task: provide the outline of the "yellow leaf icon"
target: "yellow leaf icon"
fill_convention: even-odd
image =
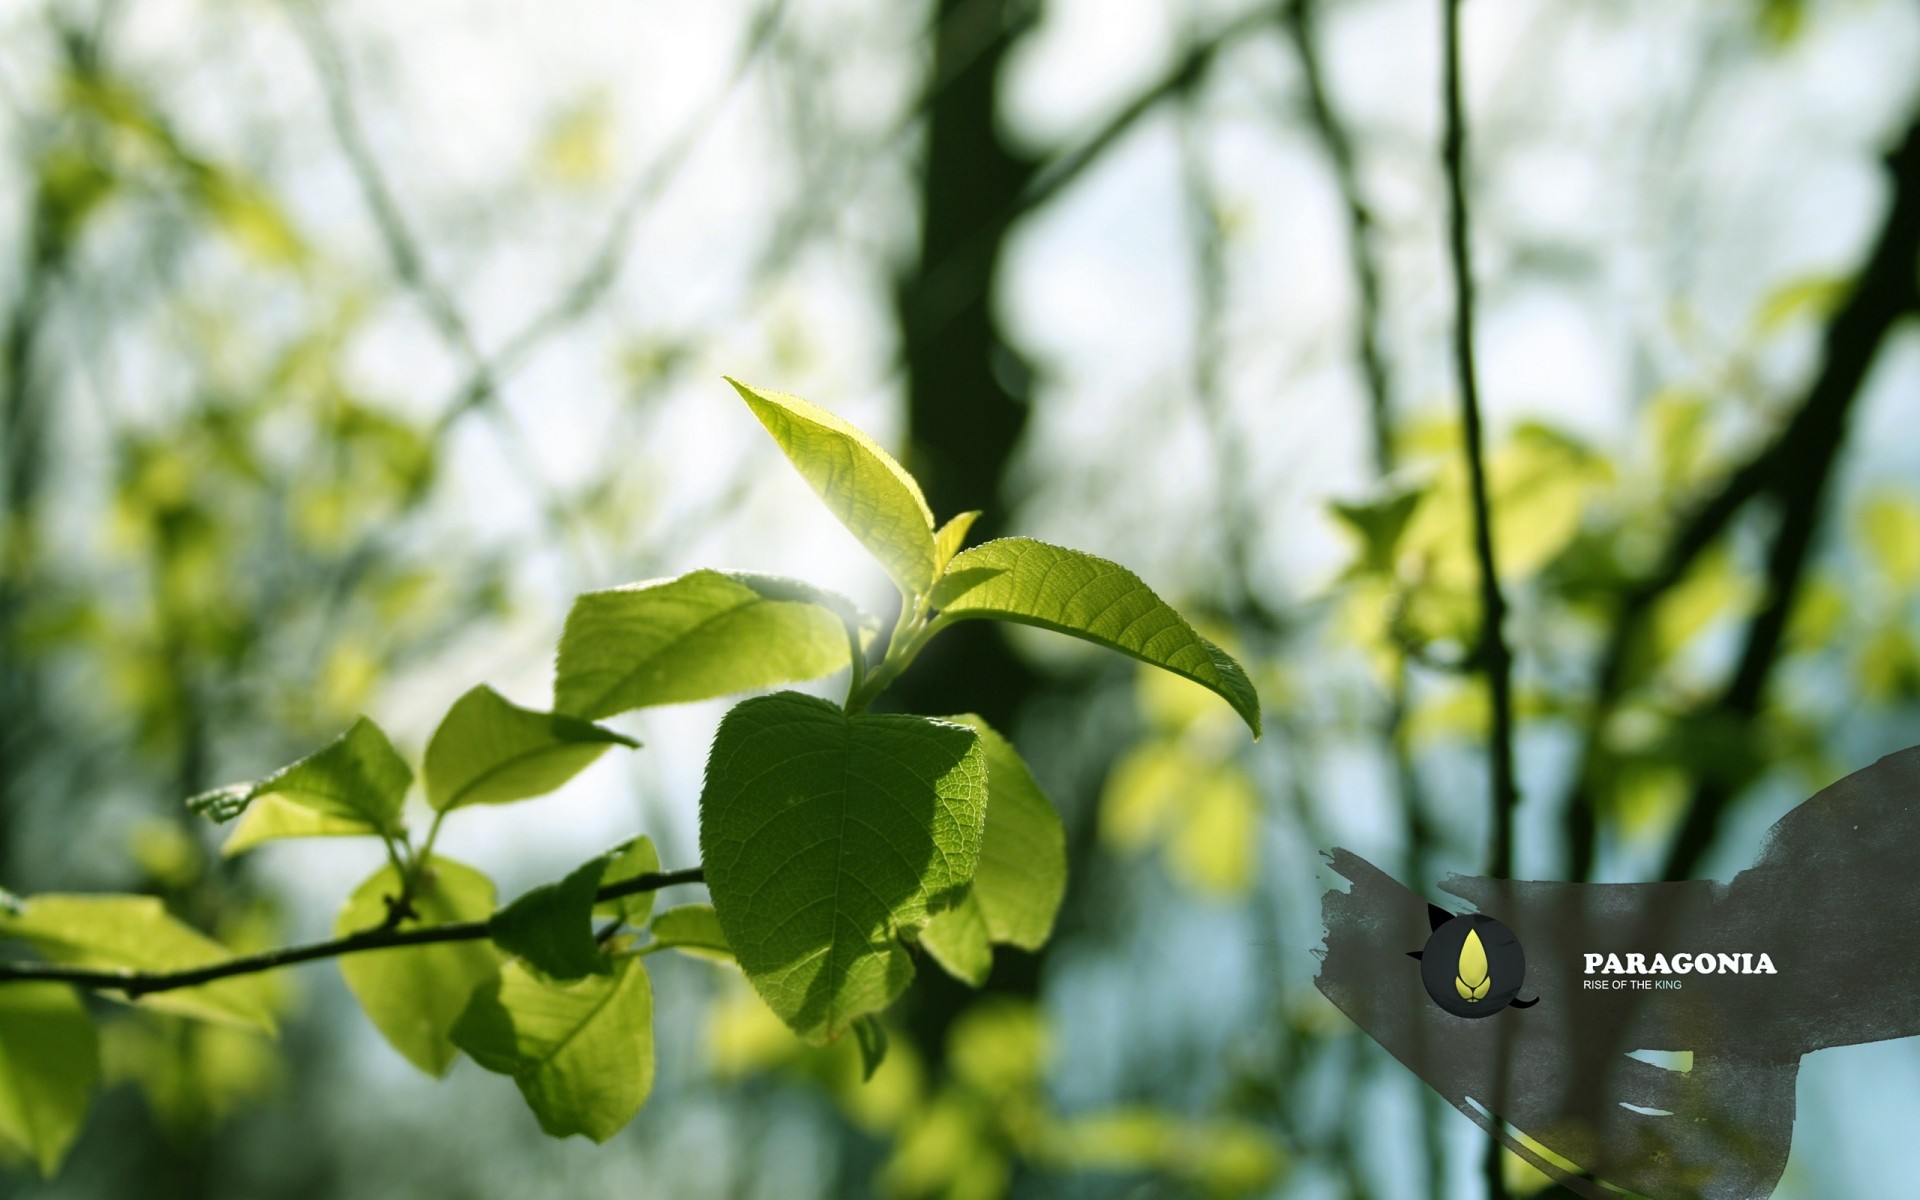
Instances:
[[[1490,990],[1490,981],[1487,959],[1484,948],[1475,930],[1469,929],[1461,948],[1455,989],[1461,997],[1470,1002],[1476,1002],[1486,997]]]

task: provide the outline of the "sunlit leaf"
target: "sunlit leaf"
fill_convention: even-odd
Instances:
[[[0,1140],[24,1150],[46,1177],[56,1172],[79,1132],[99,1070],[99,1050],[94,1025],[73,989],[59,983],[14,983],[0,989]]]
[[[1048,940],[1065,889],[1067,866],[1064,829],[1056,810],[1014,747],[973,713],[947,718],[978,732],[988,765],[988,812],[971,894],[991,941],[1035,951]]]
[[[691,904],[665,910],[655,917],[649,928],[655,944],[707,958],[731,960],[733,956],[713,906],[704,904]]]
[[[968,534],[981,514],[978,510],[959,513],[939,528],[935,536],[935,575],[943,572],[950,561],[964,546]]]
[[[400,809],[412,780],[412,772],[377,725],[362,716],[343,734],[315,753],[253,783],[229,786],[194,797],[187,806],[218,822],[229,821],[266,797],[279,801],[272,812],[237,830],[233,838],[244,848],[276,837],[398,833]],[[291,808],[306,809],[312,816],[286,811]]]
[[[1868,499],[1860,508],[1859,525],[1861,538],[1875,564],[1890,584],[1904,592],[1920,584],[1920,501],[1910,494],[1883,492]]]
[[[936,577],[938,557],[933,517],[915,479],[864,433],[833,414],[799,397],[728,380],[826,505],[882,565],[904,592],[915,597],[924,593]]]
[[[638,746],[632,738],[574,717],[525,709],[514,705],[484,684],[469,691],[456,702],[436,730],[426,749],[423,767],[425,791],[430,805],[441,812],[471,804],[499,804],[542,795],[559,787],[598,758],[609,745]]]
[[[608,975],[592,975],[566,985],[541,979],[517,963],[508,963],[497,979],[477,989],[453,1032],[454,1041],[483,1068],[512,1077],[546,1133],[557,1138],[580,1134],[602,1143],[623,1127],[646,1101],[654,1076],[651,987],[640,960],[623,958]]]
[[[936,915],[919,934],[919,943],[948,974],[975,987],[983,986],[990,975],[993,963],[992,941],[977,899],[970,895],[958,904]]]
[[[694,701],[822,676],[849,667],[849,642],[843,616],[852,605],[802,583],[769,576],[701,570],[673,579],[586,593],[575,601],[560,644],[555,685],[556,707],[562,712],[592,720],[641,707]]]
[[[449,1034],[475,988],[497,976],[501,956],[485,938],[370,951],[340,957],[342,975],[377,1029],[409,1061],[432,1076],[444,1075],[457,1053]],[[486,919],[495,907],[495,889],[488,877],[467,866],[437,856],[429,860],[411,904],[421,927]],[[389,917],[388,899],[400,896],[401,881],[390,865],[375,873],[352,894],[335,919],[335,936],[343,936],[381,926]]]
[[[27,898],[18,914],[0,913],[0,938],[23,938],[51,961],[79,967],[146,972],[172,972],[215,964],[233,957],[227,948],[168,914],[158,897],[128,895],[43,894]],[[197,1018],[245,1025],[271,1032],[275,1029],[273,983],[264,976],[247,974],[193,987],[148,993],[137,1001],[141,1006]]]
[[[931,914],[961,898],[976,869],[987,804],[987,766],[979,736],[967,727],[918,717],[846,713],[824,700],[789,692],[747,700],[729,712],[714,737],[701,804],[701,847],[708,885],[728,943],[764,1000],[797,1032],[814,1042],[837,1038],[858,1016],[885,1008],[912,977],[912,961],[896,937],[924,926]]]
[[[1126,568],[1095,556],[1026,538],[1003,538],[963,552],[954,558],[934,591],[933,602],[944,620],[992,617],[1065,633],[1120,652],[1197,682],[1222,696],[1259,736],[1260,724],[1259,700],[1243,669],[1231,656],[1196,633],[1183,618]]]

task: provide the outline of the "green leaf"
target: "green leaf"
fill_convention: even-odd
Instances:
[[[598,758],[610,744],[637,747],[640,743],[624,735],[571,716],[535,711],[516,706],[483,684],[464,694],[447,713],[428,744],[423,765],[427,799],[434,810],[445,811],[471,804],[500,804],[552,792]]]
[[[870,1081],[885,1059],[888,1048],[888,1038],[884,1028],[877,1019],[869,1014],[856,1019],[853,1026],[860,1054],[862,1070],[862,1082]]]
[[[339,961],[343,976],[376,1028],[409,1061],[429,1075],[444,1076],[457,1051],[448,1035],[476,987],[497,977],[501,957],[488,940],[475,940],[376,950],[343,956]],[[437,856],[429,859],[411,904],[421,926],[486,919],[495,907],[495,888],[485,875],[462,864]],[[375,873],[354,892],[335,919],[334,936],[344,936],[380,926],[388,917],[387,897],[398,897],[402,881],[390,865]]]
[[[1863,542],[1885,578],[1898,589],[1905,591],[1920,585],[1920,503],[1911,495],[1888,491],[1874,495],[1862,505],[1859,515],[1859,526]]]
[[[850,714],[819,698],[786,692],[744,701],[726,715],[713,741],[701,803],[701,843],[707,881],[727,941],[762,998],[795,1031],[816,1043],[837,1038],[858,1016],[884,1008],[908,985],[913,965],[897,936],[921,929],[933,913],[961,899],[976,869],[987,802],[987,767],[979,735],[964,726],[913,716]]]
[[[251,818],[236,829],[224,851],[230,854],[273,838],[299,836],[397,835],[401,808],[413,774],[378,726],[363,716],[348,730],[320,750],[256,782],[226,786],[188,800],[189,808],[222,823],[246,812]],[[275,801],[256,818],[250,811],[263,800]]]
[[[1196,633],[1186,621],[1126,568],[1095,556],[1025,538],[1004,538],[979,546],[955,556],[933,593],[932,601],[944,620],[988,618],[1017,622],[1072,635],[1157,666],[1207,687],[1225,699],[1259,737],[1261,727],[1258,696],[1242,668],[1231,656]]]
[[[666,910],[654,918],[650,930],[655,944],[703,957],[731,960],[733,955],[713,906],[704,904],[690,904]]]
[[[476,991],[453,1032],[454,1041],[484,1068],[513,1078],[546,1134],[557,1137],[581,1134],[604,1143],[631,1119],[649,1095],[654,1072],[651,990],[642,963],[631,957],[619,960],[611,973],[563,985],[540,979],[519,964],[509,962],[497,980]]]
[[[1411,517],[1425,495],[1424,487],[1397,489],[1381,497],[1365,502],[1333,502],[1332,511],[1354,534],[1360,545],[1362,556],[1358,569],[1386,574],[1393,574],[1400,541]]]
[[[603,855],[577,868],[561,881],[535,887],[492,916],[488,925],[489,936],[498,947],[525,960],[534,969],[553,980],[570,981],[591,973],[604,974],[610,969],[593,932],[591,921],[597,889],[611,858]]]
[[[0,989],[0,1139],[29,1154],[44,1176],[52,1177],[80,1131],[91,1092],[100,1074],[97,1032],[75,991],[66,985],[46,983],[14,983]]]
[[[1064,829],[1054,805],[1042,791],[1016,749],[976,714],[964,714],[947,719],[973,729],[980,735],[988,766],[989,802],[979,864],[971,891],[992,941],[1037,950],[1049,937],[1066,886],[1067,866]]]
[[[372,836],[379,832],[366,822],[327,814],[269,795],[253,800],[221,847],[222,856],[232,857],[265,842],[284,838],[338,836]]]
[[[938,530],[935,536],[936,560],[935,566],[936,576],[945,570],[948,563],[963,548],[967,535],[981,514],[977,509],[957,514]]]
[[[222,962],[233,957],[225,947],[169,915],[158,897],[131,895],[44,894],[28,898],[19,914],[0,916],[0,936],[25,939],[50,961],[79,967],[147,972],[173,972]],[[195,987],[153,993],[138,998],[138,1005],[185,1016],[249,1026],[271,1033],[275,1030],[273,982],[264,975],[234,977]]]
[[[686,702],[823,676],[850,665],[845,616],[854,611],[845,601],[805,584],[770,576],[701,570],[676,578],[587,593],[575,599],[560,643],[555,686],[557,710],[591,720],[646,706]]]
[[[915,597],[923,595],[936,577],[938,560],[932,515],[915,479],[864,433],[831,413],[797,396],[750,386],[728,379],[805,479],[835,515],[875,557],[904,592]]]
[[[948,974],[976,988],[985,985],[990,974],[993,962],[992,941],[977,898],[971,895],[953,907],[936,915],[920,933],[919,943]]]
[[[644,875],[659,873],[661,866],[657,851],[649,838],[640,836],[621,844],[608,853],[610,859],[600,880],[602,888]],[[653,910],[656,894],[652,891],[634,893],[598,903],[594,908],[594,914],[621,920],[627,924],[637,926],[645,924]]]

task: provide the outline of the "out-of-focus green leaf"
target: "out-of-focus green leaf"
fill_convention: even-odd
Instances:
[[[1040,1011],[1032,1002],[992,996],[972,1005],[955,1021],[948,1038],[948,1061],[954,1076],[981,1095],[997,1099],[1038,1088],[1051,1053],[1050,1040]]]
[[[137,1086],[163,1129],[181,1137],[203,1137],[236,1113],[267,1098],[282,1081],[284,1064],[269,1040],[254,1031],[223,1025],[189,1022],[157,1014],[139,1019],[106,1021],[100,1029],[102,1086],[130,1083]]]
[[[427,1074],[443,1076],[457,1053],[449,1034],[476,987],[497,977],[501,957],[489,941],[474,940],[375,950],[340,957],[341,973],[377,1029],[403,1056]],[[474,869],[437,855],[429,860],[410,904],[422,926],[487,919],[495,907],[495,889],[489,878]],[[375,873],[352,894],[335,919],[335,937],[379,927],[389,916],[388,898],[398,898],[402,881],[390,865]]]
[[[975,872],[987,806],[987,766],[979,735],[964,726],[917,717],[847,713],[819,698],[787,692],[745,701],[727,713],[712,743],[701,807],[701,847],[708,885],[728,943],[761,996],[796,1032],[816,1043],[838,1037],[858,1017],[888,1005],[912,979],[912,961],[895,937],[921,929],[932,914],[960,899]]]
[[[428,744],[424,760],[424,782],[428,802],[437,810],[446,811],[469,804],[499,804],[541,795],[556,789],[598,758],[609,745],[639,746],[635,739],[574,717],[516,707],[485,684],[464,694],[447,713]]]
[[[1147,1108],[1129,1108],[1070,1119],[1051,1131],[1045,1157],[1066,1169],[1127,1171],[1152,1170],[1173,1174],[1208,1197],[1227,1198],[1259,1195],[1271,1188],[1285,1166],[1285,1159],[1273,1141],[1255,1126],[1233,1121],[1192,1121]]]
[[[559,882],[535,887],[495,914],[488,923],[489,937],[502,949],[517,956],[542,975],[562,983],[590,974],[605,974],[610,968],[590,925],[596,894],[610,858],[603,856],[582,865]]]
[[[556,1138],[579,1134],[604,1143],[631,1119],[649,1095],[654,1073],[651,987],[640,960],[623,958],[608,975],[592,975],[567,985],[541,979],[517,963],[508,963],[497,979],[476,990],[453,1032],[454,1041],[485,1069],[512,1077],[546,1133]]]
[[[1859,527],[1861,539],[1874,563],[1890,584],[1904,593],[1920,584],[1920,504],[1911,494],[1883,492],[1868,499],[1859,510]]]
[[[650,929],[654,943],[701,957],[731,961],[733,954],[712,905],[693,904],[680,906],[661,912],[652,922]]]
[[[27,898],[18,914],[0,913],[0,937],[26,940],[49,960],[78,967],[146,972],[172,972],[219,963],[232,957],[228,949],[169,915],[158,897],[130,895],[43,894]],[[239,1024],[274,1032],[274,985],[263,975],[230,977],[203,985],[147,994],[136,1002],[142,1006],[196,1018]]]
[[[701,570],[676,578],[587,593],[575,600],[560,643],[555,688],[557,709],[589,720],[647,706],[695,701],[829,674],[849,666],[849,641],[843,617],[853,609],[845,601],[802,583],[770,576]]]
[[[1820,274],[1794,278],[1772,290],[1760,304],[1753,321],[1755,335],[1764,339],[1777,333],[1787,325],[1802,318],[1812,321],[1824,320],[1844,301],[1852,286],[1850,277]],[[1775,0],[1768,0],[1772,7],[1784,9],[1790,6]]]
[[[1121,759],[1110,774],[1101,798],[1101,835],[1111,846],[1135,852],[1165,842],[1168,868],[1186,885],[1205,894],[1227,897],[1241,895],[1252,879],[1257,846],[1258,794],[1239,766],[1202,755],[1176,740],[1145,743]]]
[[[1007,538],[989,542],[955,556],[934,591],[933,603],[945,620],[992,617],[1076,636],[1180,675],[1215,691],[1239,713],[1257,737],[1260,731],[1259,700],[1243,669],[1231,656],[1195,632],[1185,619],[1126,568],[1098,557],[1026,538]]]
[[[728,380],[826,505],[881,564],[904,592],[916,597],[925,593],[936,577],[938,560],[933,517],[915,479],[864,433],[833,414],[799,397]]]
[[[100,1069],[96,1028],[72,988],[58,983],[14,983],[0,989],[0,1140],[19,1148],[49,1177],[57,1170],[79,1132]]]
[[[1388,574],[1393,572],[1400,539],[1425,494],[1423,487],[1397,489],[1379,498],[1364,502],[1334,502],[1331,510],[1354,534],[1361,550],[1359,569]]]
[[[853,1028],[861,1059],[863,1082],[871,1080],[886,1058],[889,1042],[885,1029],[875,1017],[870,1014],[856,1019]]]
[[[276,837],[369,834],[397,835],[402,804],[413,774],[379,727],[363,716],[344,733],[320,750],[256,782],[219,788],[188,800],[188,807],[218,822],[230,821],[268,797],[279,802],[258,818],[237,828],[232,840],[242,849]]]
[[[1655,661],[1664,663],[1720,616],[1739,616],[1758,596],[1756,583],[1740,573],[1730,552],[1723,549],[1703,555],[1682,580],[1662,597],[1652,613],[1651,628]]]

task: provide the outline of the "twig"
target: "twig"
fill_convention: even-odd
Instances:
[[[384,924],[340,938],[277,949],[174,972],[151,972],[78,968],[39,963],[0,963],[0,984],[30,981],[64,983],[85,988],[118,992],[130,999],[150,994],[207,984],[228,978],[264,972],[299,963],[374,950],[480,939],[489,936],[489,921],[479,920],[412,929],[396,929]],[[705,882],[702,868],[643,874],[598,889],[597,902],[678,885]]]
[[[1449,246],[1455,301],[1454,359],[1460,396],[1474,523],[1474,540],[1481,581],[1482,630],[1475,658],[1486,676],[1491,700],[1491,728],[1489,741],[1491,842],[1487,873],[1494,878],[1510,878],[1513,864],[1513,820],[1518,801],[1513,755],[1512,658],[1504,630],[1506,603],[1498,575],[1486,481],[1482,424],[1474,350],[1474,292],[1467,193],[1467,135],[1463,107],[1459,0],[1442,0],[1444,33],[1444,162],[1449,194]],[[1500,1141],[1490,1141],[1482,1167],[1489,1200],[1505,1200],[1504,1151]],[[1504,1106],[1507,1048],[1503,1043],[1496,1071],[1495,1113]]]
[[[1443,158],[1449,193],[1449,245],[1456,316],[1453,347],[1474,520],[1474,547],[1479,566],[1482,630],[1475,658],[1487,678],[1492,710],[1489,762],[1491,777],[1492,827],[1488,874],[1499,879],[1511,875],[1513,814],[1518,802],[1513,756],[1512,654],[1504,633],[1506,601],[1498,575],[1485,470],[1484,439],[1474,346],[1474,291],[1466,178],[1467,147],[1462,98],[1459,23],[1460,0],[1443,0],[1445,18],[1444,131]]]

